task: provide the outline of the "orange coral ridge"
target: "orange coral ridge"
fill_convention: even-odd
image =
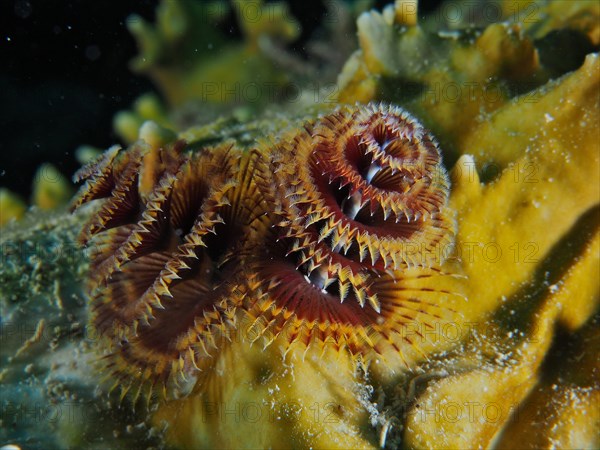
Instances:
[[[211,366],[220,349],[236,330],[244,330],[243,339],[266,338],[267,345],[280,336],[285,351],[294,343],[332,345],[368,360],[375,355],[383,355],[388,347],[401,356],[403,347],[416,347],[403,329],[415,320],[427,326],[430,319],[441,318],[444,308],[433,294],[454,294],[431,287],[430,279],[446,275],[440,268],[453,241],[454,222],[446,205],[449,185],[437,145],[417,121],[398,108],[379,105],[343,107],[283,136],[277,143],[245,153],[230,143],[189,153],[183,140],[157,150],[139,142],[126,151],[113,148],[75,175],[77,181],[87,180],[75,202],[74,209],[94,199],[103,199],[99,210],[82,229],[81,241],[93,247],[90,278],[92,320],[107,347],[106,365],[125,395],[130,387],[137,386],[136,398],[146,385],[149,399],[156,385],[164,392],[182,392],[197,381],[198,372]]]

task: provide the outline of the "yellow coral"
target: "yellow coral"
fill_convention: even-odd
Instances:
[[[17,220],[23,217],[27,208],[24,202],[15,194],[5,188],[0,188],[0,226],[4,225],[12,220]]]
[[[180,105],[195,99],[205,103],[229,103],[233,104],[245,102],[248,106],[273,101],[273,96],[265,92],[281,88],[289,81],[289,75],[274,65],[260,49],[259,42],[272,38],[286,43],[299,36],[300,26],[290,13],[285,3],[264,3],[260,1],[238,0],[232,3],[240,27],[245,36],[246,42],[238,44],[228,40],[217,29],[216,23],[229,12],[230,6],[224,2],[192,2],[174,0],[161,3],[157,11],[157,24],[154,28],[135,15],[128,22],[129,28],[136,38],[142,50],[142,54],[132,62],[134,69],[148,73],[162,90],[165,97],[171,105]]]
[[[68,180],[51,164],[42,164],[39,168],[34,178],[32,199],[32,203],[36,206],[42,209],[53,209],[67,203],[73,194],[73,190]]]

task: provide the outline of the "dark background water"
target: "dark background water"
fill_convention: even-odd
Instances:
[[[152,88],[148,81],[129,72],[127,63],[136,52],[136,46],[125,25],[126,18],[134,12],[151,19],[157,2],[148,0],[108,2],[86,1],[52,1],[0,0],[0,105],[0,180],[0,184],[28,197],[35,170],[42,163],[48,161],[56,165],[68,177],[79,166],[73,154],[78,145],[85,144],[106,147],[117,140],[111,129],[112,116],[117,111],[126,108],[137,96]]]
[[[9,188],[26,198],[30,195],[32,179],[40,163],[51,162],[68,178],[79,167],[73,152],[79,145],[88,144],[105,149],[119,140],[112,131],[112,118],[117,111],[125,109],[142,93],[153,89],[148,80],[131,72],[128,63],[137,52],[135,43],[126,27],[127,17],[134,13],[152,21],[158,0],[122,0],[116,1],[66,0],[0,0],[0,186]],[[288,1],[293,15],[301,22],[303,29],[301,38],[291,45],[291,50],[302,54],[303,44],[318,26],[326,9],[326,0]],[[232,15],[218,25],[234,39],[242,38]],[[433,9],[440,1],[420,3],[420,10],[424,13]],[[374,7],[380,8],[392,0],[374,1]]]

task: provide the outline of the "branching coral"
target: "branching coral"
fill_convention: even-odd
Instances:
[[[33,179],[32,186],[31,206],[43,210],[51,210],[56,209],[68,204],[69,200],[73,193],[72,187],[67,179],[51,164],[46,163],[41,165],[38,169]],[[0,228],[12,221],[18,221],[24,216],[28,206],[18,195],[5,188],[0,188]]]

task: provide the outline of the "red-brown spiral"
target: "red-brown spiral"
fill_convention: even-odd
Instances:
[[[273,226],[263,232],[278,244],[266,246],[256,241],[248,252],[257,255],[251,265],[252,290],[257,292],[247,309],[253,327],[270,342],[283,334],[287,343],[301,342],[307,346],[314,342],[333,345],[364,357],[383,354],[387,347],[401,352],[403,343],[413,344],[402,333],[407,323],[412,321],[427,325],[429,319],[439,318],[445,308],[436,301],[442,295],[452,295],[441,287],[431,288],[433,278],[443,277],[440,267],[452,247],[454,228],[453,218],[446,205],[449,185],[437,145],[427,131],[407,113],[397,108],[380,105],[341,108],[285,135],[276,142],[265,146],[257,182],[271,207]]]
[[[186,381],[194,380],[200,371],[211,363],[228,330],[235,327],[235,299],[238,285],[238,267],[230,261],[239,235],[245,234],[245,229],[261,200],[252,182],[254,162],[230,143],[192,153],[185,150],[185,143],[180,141],[163,149],[151,149],[141,142],[126,151],[111,149],[96,162],[82,169],[75,178],[88,180],[81,190],[74,207],[95,199],[102,199],[100,208],[83,228],[81,240],[93,249],[90,273],[91,323],[103,338],[107,364],[112,376],[125,392],[135,386],[137,395],[144,386],[152,393],[159,386],[166,396],[168,388],[180,386],[179,391],[186,389]]]

